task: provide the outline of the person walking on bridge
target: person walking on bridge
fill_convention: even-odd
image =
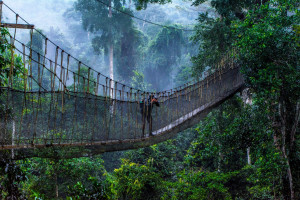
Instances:
[[[149,95],[148,99],[145,98],[140,101],[140,111],[141,111],[143,127],[142,126],[143,136],[144,136],[146,120],[147,117],[147,121],[149,125],[149,135],[152,136],[153,136],[152,131],[152,115],[151,115],[154,104],[155,105],[159,107],[160,106],[158,100],[159,99],[152,94],[150,95]]]

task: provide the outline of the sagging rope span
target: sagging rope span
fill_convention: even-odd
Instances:
[[[48,38],[43,38],[42,52],[33,48],[33,30],[30,31],[30,44],[25,44],[16,38],[16,29],[13,34],[5,38],[10,41],[10,71],[7,82],[2,84],[0,90],[0,101],[5,107],[0,118],[0,149],[42,149],[48,147],[83,147],[95,153],[143,147],[165,140],[180,131],[195,124],[215,106],[221,103],[242,88],[244,84],[243,79],[239,72],[239,68],[231,54],[235,51],[227,53],[212,73],[205,78],[175,89],[155,93],[137,90],[112,80],[75,59],[55,45],[49,46]],[[160,106],[150,108],[146,101],[153,96],[157,97]],[[14,54],[19,55],[22,59],[21,67],[17,65]],[[151,111],[151,124],[145,121]],[[14,70],[19,70],[19,76],[14,76]]]

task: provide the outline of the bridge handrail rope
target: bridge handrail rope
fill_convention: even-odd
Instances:
[[[82,78],[85,79],[86,77],[72,70],[62,66],[61,64],[57,64],[57,62],[57,61],[53,61],[44,55],[41,56],[40,53],[21,42],[17,39],[14,38],[10,35],[11,40],[13,40],[26,47],[31,52],[33,52],[40,56],[45,60],[43,61],[47,60],[53,63],[55,63],[56,62],[56,66],[60,67],[61,69],[61,71],[66,70],[67,70],[67,74],[69,72],[71,72],[77,76]],[[174,91],[183,91],[190,87],[192,87],[199,82],[201,82],[201,80],[194,82],[186,83],[184,88],[181,88],[181,86],[177,88],[176,87],[173,92],[171,88],[170,90],[170,95],[168,95],[169,97],[175,94],[175,92]],[[68,88],[67,87],[64,82],[61,78],[57,76],[57,74],[53,72],[49,69],[45,67],[45,63],[44,62],[42,63],[38,62],[32,58],[31,59],[34,61],[45,68],[51,73],[53,73],[64,86],[64,88]],[[88,81],[106,88],[110,88],[100,83],[93,80],[90,80],[89,76],[87,79]],[[228,53],[227,55],[224,62],[224,59],[221,60],[221,66],[223,63],[223,67],[225,61],[228,60]],[[164,94],[168,92],[169,91],[165,91],[156,93],[157,94]],[[124,86],[126,86],[122,84],[123,88],[122,90],[117,90],[122,93],[124,92]],[[205,79],[209,78],[213,74],[209,74]],[[18,49],[16,49],[18,52],[22,54],[22,52]],[[117,88],[116,90],[117,87],[114,88],[116,94]],[[25,54],[26,56],[30,58],[30,56]],[[100,73],[98,73],[98,78],[100,75]],[[88,68],[89,71],[92,68]],[[63,79],[68,79],[68,77],[67,77]],[[116,86],[118,82],[115,82]],[[222,71],[223,70],[217,69],[218,70]],[[44,47],[47,48],[47,45]],[[46,51],[45,49],[45,53],[46,55]],[[215,77],[215,73],[213,73],[214,75]],[[66,89],[67,91],[69,90],[67,89]],[[159,95],[158,95],[158,96],[162,97]],[[63,50],[62,53],[63,55]],[[132,87],[131,90],[132,92]]]
[[[243,80],[239,72],[239,67],[231,55],[235,55],[234,49],[226,53],[219,63],[213,66],[211,71],[200,79],[185,84],[177,88],[159,92],[150,92],[138,90],[115,81],[107,77],[87,66],[78,60],[74,59],[57,45],[48,46],[48,38],[44,37],[40,52],[33,47],[33,29],[30,30],[30,42],[26,45],[16,38],[16,27],[14,33],[4,39],[10,39],[10,60],[4,56],[9,72],[7,81],[0,88],[1,97],[0,101],[5,107],[5,115],[0,117],[0,149],[30,149],[50,147],[73,147],[80,147],[95,153],[142,147],[163,141],[180,131],[191,126],[197,122],[197,117],[201,118],[213,108],[237,92],[243,85]],[[151,99],[154,94],[159,97],[159,101],[155,103],[155,99]],[[14,58],[17,53],[21,58],[19,63],[15,62],[18,58]],[[14,75],[15,70],[20,73],[20,77]],[[16,14],[16,24],[20,16]],[[21,69],[17,64],[22,65]]]
[[[51,43],[59,49],[61,49],[61,52],[67,54],[68,58],[70,57],[77,61],[79,63],[80,63],[85,66],[90,70],[91,70],[97,74],[106,78],[110,79],[110,78],[97,71],[92,68],[75,57],[65,51],[59,47],[56,43],[51,40],[45,35],[40,31],[34,27],[32,28],[43,37],[45,38],[45,40],[50,42]],[[183,86],[178,86],[178,87],[171,89],[163,91],[155,92],[145,91],[141,91],[143,93],[148,93],[146,92],[153,93],[167,93],[171,91],[175,91],[182,87]],[[3,1],[3,5],[5,5],[9,10],[15,14],[16,14],[16,18],[18,18],[22,19],[25,23],[29,25],[29,23],[22,17],[18,14],[6,4]],[[125,85],[126,88],[128,88],[128,90],[133,89],[137,91],[140,91],[140,90],[127,85],[114,80],[111,80],[117,84],[124,85]],[[187,82],[186,84],[191,85],[197,82],[196,80]],[[227,57],[226,53],[224,57]],[[78,75],[77,73],[76,75]],[[228,52],[227,53],[228,55]]]
[[[205,84],[202,82],[207,82],[207,80],[211,81],[212,78],[216,79],[216,75],[214,74],[218,73],[217,77],[220,77],[222,70],[218,69],[214,72],[216,73],[211,74],[203,79],[205,80],[200,80],[197,82],[190,84],[191,85],[186,84],[184,85],[188,85],[183,88],[180,87],[180,89],[173,92],[171,91],[170,95],[165,96],[167,97],[168,98],[172,98],[173,95],[176,95],[176,92],[186,91],[188,88],[193,87],[198,84],[200,83],[203,85]],[[51,71],[51,70],[44,66],[44,64],[32,58],[31,59],[31,60],[44,67],[44,68],[55,76],[56,76],[59,81],[63,84],[66,89],[67,87],[62,79],[55,73]],[[93,80],[88,79],[89,81],[99,85],[106,88],[110,88],[100,83]],[[70,72],[71,72],[77,76],[84,78],[86,78],[85,77],[71,70],[67,70]],[[20,41],[16,39],[14,40],[18,42],[23,46],[24,46],[29,49],[31,48],[20,42]],[[117,91],[122,93],[120,94],[125,94],[124,93],[124,89],[120,90],[114,88],[115,92]],[[44,56],[41,57],[53,63],[55,62]],[[67,69],[59,64],[57,64],[61,69],[65,70]],[[14,48],[21,54],[23,54],[20,49]],[[38,52],[32,49],[31,50],[39,55]],[[26,57],[30,58],[30,55],[24,54]],[[121,99],[117,99],[115,100],[122,101],[122,99]],[[161,95],[160,95],[157,96],[161,97],[165,97]],[[72,92],[67,89],[66,90],[68,92]],[[165,94],[165,92],[158,92],[161,93]],[[124,98],[124,96],[122,95],[123,97],[123,101],[125,101]],[[200,86],[194,90],[199,89]],[[181,93],[180,96],[185,95]],[[47,91],[44,87],[43,89],[46,91]],[[13,37],[11,36],[10,36],[11,38]],[[37,82],[36,79],[35,82]],[[214,77],[211,76],[213,75]]]
[[[165,96],[168,98],[160,101],[162,102],[167,100],[167,99],[171,99],[176,97],[176,92],[179,92],[189,90],[189,88],[195,87],[195,86],[200,84],[201,85],[197,87],[190,91],[186,93],[180,94],[180,96],[186,95],[187,94],[195,90],[199,89],[199,87],[202,87],[206,82],[206,84],[218,77],[220,77],[222,70],[218,69],[214,72],[216,73],[211,74],[204,79],[187,86],[186,87],[179,90],[175,90],[177,91],[173,93],[172,91],[171,91],[170,95]],[[57,76],[57,74],[53,72],[49,69],[42,64],[44,63],[39,62],[32,58],[31,59],[31,60],[42,66],[51,73],[55,76],[56,76],[59,81],[63,84],[65,88],[68,88],[67,87],[64,83],[64,82],[61,78]],[[122,95],[123,101],[120,97],[120,99],[116,99],[114,100],[122,101],[126,102],[123,95],[124,93],[124,89],[120,90],[118,90],[114,88],[115,92],[113,93],[116,93],[116,91],[120,92]],[[89,81],[104,87],[106,88],[110,88],[106,86],[95,81],[87,79],[89,80]],[[74,74],[83,78],[85,78],[85,77],[71,70],[68,70]],[[22,43],[18,40],[17,39],[15,40],[21,44],[21,45],[26,46],[29,50],[30,48],[28,46]],[[53,61],[52,60],[45,57],[45,56],[41,56],[45,59],[53,63]],[[57,64],[57,66],[62,67],[60,68],[64,70],[67,68],[60,66],[62,65]],[[19,49],[15,48],[18,52],[22,54],[22,53]],[[25,54],[26,57],[30,58],[30,55]],[[38,53],[38,52],[32,49],[32,52]],[[67,89],[65,90],[68,92],[72,92]],[[47,92],[47,90],[41,86],[46,92]],[[128,100],[131,102],[135,102],[137,101],[132,101]],[[38,83],[38,81],[34,80],[34,81]],[[217,76],[214,74],[218,73]],[[90,95],[93,95],[91,92]],[[163,96],[158,96],[161,97],[165,97]],[[79,93],[81,92],[77,92],[75,93]],[[223,72],[224,74],[224,69]]]

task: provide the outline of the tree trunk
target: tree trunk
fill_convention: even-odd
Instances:
[[[221,146],[219,143],[220,148],[219,153],[218,162],[217,171],[220,172],[221,171],[221,167],[222,155],[221,150]]]
[[[109,3],[109,18],[113,17],[112,16],[112,0],[110,0]]]
[[[56,170],[55,177],[55,186],[56,198],[60,197],[57,195],[59,195],[58,192],[58,181],[57,172]]]
[[[16,145],[15,144],[15,121],[13,118],[12,123],[12,146]],[[11,156],[13,160],[14,158],[14,149],[11,150]]]
[[[290,148],[294,145],[293,144],[294,141],[289,141],[290,137],[289,136],[293,133],[289,133],[289,126],[293,126],[293,122],[289,122],[289,115],[292,115],[292,111],[291,113],[289,109],[286,109],[290,107],[288,104],[288,101],[284,101],[282,96],[279,102],[278,108],[280,119],[281,128],[280,126],[281,140],[281,149],[282,155],[286,162],[287,168],[287,173],[289,185],[290,195],[290,199],[293,200],[295,199],[294,186],[293,181],[293,177],[290,162],[290,158],[292,153],[292,149]],[[288,156],[287,151],[287,149],[289,154]]]
[[[252,99],[249,88],[247,88],[243,90],[241,95],[243,100],[244,106],[245,108],[247,104],[248,105],[252,106]],[[250,165],[251,165],[250,147],[248,147],[247,150],[247,164]]]
[[[251,165],[251,160],[250,151],[250,147],[248,147],[247,150],[247,161],[248,165]]]
[[[219,109],[219,111],[217,117],[218,130],[219,134],[223,132],[225,128],[223,126],[222,116],[223,114],[223,106],[221,105]],[[219,139],[218,140],[219,151],[218,154],[218,158],[217,171],[220,172],[221,172],[221,166],[223,158],[222,149],[222,145]]]

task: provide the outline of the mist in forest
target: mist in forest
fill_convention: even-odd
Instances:
[[[172,88],[185,83],[190,80],[189,69],[192,65],[191,61],[191,56],[196,55],[197,49],[188,38],[192,36],[192,32],[168,32],[161,27],[153,25],[137,19],[133,19],[134,27],[138,32],[139,37],[126,37],[125,42],[120,42],[121,50],[115,49],[114,54],[114,79],[123,83],[144,89],[155,91],[159,91]],[[75,9],[75,0],[52,0],[48,1],[32,0],[27,1],[17,0],[8,0],[4,2],[12,8],[22,17],[41,31],[51,40],[67,52],[71,53],[75,57],[81,60],[92,68],[109,77],[108,56],[103,48],[96,52],[93,44],[93,40],[100,32],[91,32],[84,29],[82,23],[81,13]],[[191,2],[173,1],[175,2],[164,5],[153,5],[149,4],[147,8],[139,11],[135,10],[134,4],[125,3],[126,7],[130,7],[134,16],[163,25],[176,26],[186,29],[192,29],[196,21],[199,12],[209,12],[210,16],[214,14],[208,2],[198,7],[191,6]],[[187,77],[177,77],[178,72],[187,71]],[[8,20],[13,21],[16,16],[10,14],[4,15]],[[165,44],[159,39],[165,37],[172,37]],[[49,47],[52,53],[51,57],[54,58],[55,47]],[[141,77],[135,77],[137,71],[139,75],[144,75],[144,79],[138,79]],[[29,39],[28,34],[24,32],[23,40]],[[133,50],[123,53],[125,48],[126,52],[128,48],[137,48]],[[138,83],[132,83],[133,79],[138,81]],[[125,14],[123,18],[129,18]],[[171,45],[170,42],[178,42]],[[160,46],[166,46],[160,50]],[[135,46],[131,45],[136,42]]]

